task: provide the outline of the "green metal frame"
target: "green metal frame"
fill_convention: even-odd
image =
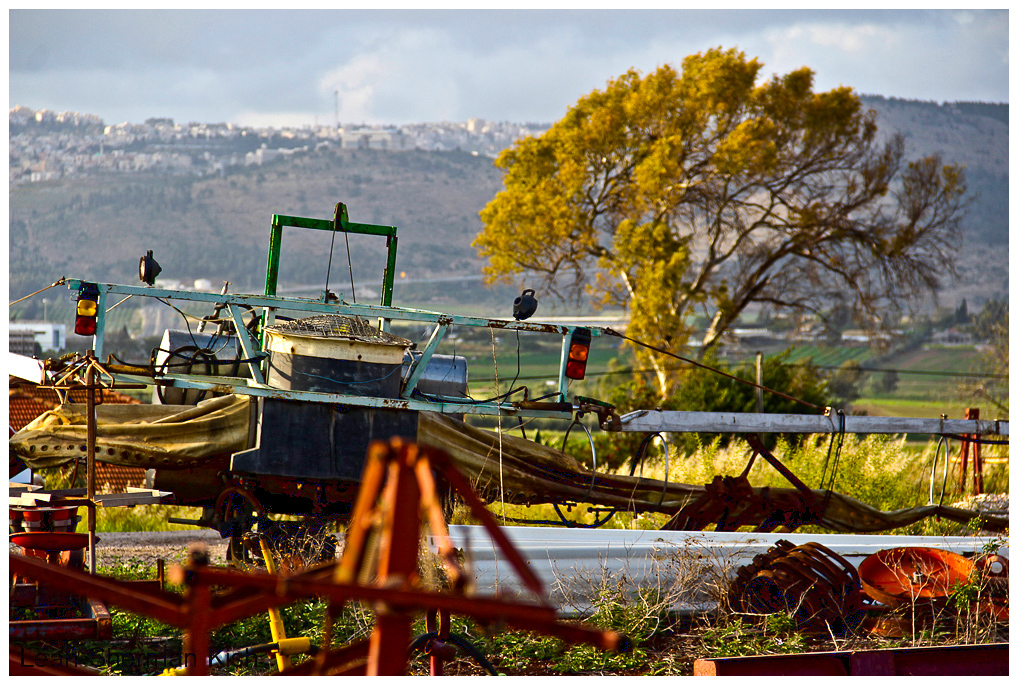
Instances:
[[[524,409],[507,402],[459,403],[450,399],[418,400],[411,397],[425,369],[451,325],[558,334],[564,338],[558,380],[558,392],[565,403],[568,386],[565,368],[570,337],[577,327],[560,325],[453,315],[391,306],[397,247],[397,227],[349,222],[345,205],[338,202],[333,220],[277,215],[272,218],[264,295],[218,294],[149,287],[99,283],[99,309],[93,347],[97,358],[102,359],[105,322],[105,305],[108,294],[151,297],[225,305],[238,333],[239,340],[251,371],[251,379],[217,376],[195,376],[164,373],[155,378],[129,374],[112,374],[115,384],[160,383],[174,387],[200,389],[257,396],[358,406],[473,414],[508,414],[536,417],[570,418],[571,412],[558,409]],[[264,342],[250,337],[242,322],[243,313],[240,306],[264,308],[263,325],[272,324],[279,309],[319,314],[337,314],[378,319],[386,329],[392,320],[432,323],[436,325],[428,342],[410,369],[399,398],[382,398],[301,391],[284,391],[265,384]],[[377,305],[329,302],[324,291],[318,299],[276,296],[283,231],[285,227],[385,236],[388,250],[381,303]],[[68,289],[77,290],[86,282],[78,279],[67,279]],[[607,330],[586,326],[594,336],[604,335]]]
[[[458,414],[500,414],[568,419],[571,415],[569,411],[533,409],[524,409],[507,402],[461,403],[440,400],[428,401],[411,399],[423,371],[451,326],[483,327],[513,331],[536,332],[563,336],[565,350],[576,326],[471,317],[389,306],[321,302],[307,298],[236,294],[219,294],[101,283],[97,283],[103,303],[109,294],[124,296],[143,296],[214,304],[225,303],[238,332],[245,332],[240,305],[265,308],[270,315],[278,309],[302,311],[311,314],[337,314],[367,318],[379,317],[387,320],[435,323],[435,330],[412,368],[398,398],[384,398],[296,391],[285,391],[265,385],[263,370],[258,361],[249,362],[252,379],[231,377],[161,374],[156,378],[117,373],[112,375],[113,384],[152,384],[158,382],[172,387],[212,390],[218,392],[366,407],[433,411]],[[101,359],[105,324],[104,309],[100,308],[93,345],[97,357]],[[256,358],[263,350],[259,342],[240,333],[242,348],[248,359]],[[565,352],[558,373],[558,389],[565,402],[568,381],[565,376]],[[71,290],[78,290],[85,281],[70,278],[66,283]],[[606,330],[595,327],[590,328],[593,336],[605,335]]]
[[[334,220],[328,220],[282,215],[273,215],[272,220],[266,272],[265,295],[276,295],[278,282],[280,255],[284,228],[289,227],[385,237],[387,246],[387,260],[383,278],[383,286],[380,304],[384,306],[391,306],[392,300],[397,249],[397,227],[391,226],[349,222],[345,203],[337,203]],[[326,294],[322,293],[321,301],[325,302]]]
[[[129,374],[111,374],[114,384],[162,383],[171,387],[201,389],[263,397],[331,403],[355,406],[490,415],[500,414],[569,419],[571,415],[568,411],[534,409],[523,409],[505,402],[466,403],[414,400],[411,395],[426,365],[451,326],[483,327],[513,331],[536,332],[559,335],[568,341],[576,326],[461,316],[400,307],[321,302],[307,298],[264,295],[220,294],[102,283],[96,283],[103,303],[108,295],[141,296],[215,304],[225,303],[238,332],[244,332],[242,305],[265,308],[271,313],[278,309],[302,311],[311,314],[337,314],[367,318],[379,317],[387,320],[435,323],[435,329],[404,383],[400,398],[382,398],[301,391],[286,391],[267,386],[261,365],[256,360],[248,364],[253,374],[251,379],[233,377],[162,374],[155,378]],[[241,333],[242,350],[251,360],[262,352],[259,342]],[[105,310],[100,309],[94,341],[95,354],[101,360]],[[564,400],[568,381],[565,377],[565,360],[558,373],[558,387]],[[77,279],[67,279],[68,289],[77,290],[86,282]],[[606,334],[604,329],[586,326],[594,336]]]

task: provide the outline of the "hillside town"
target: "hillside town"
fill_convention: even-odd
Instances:
[[[375,126],[350,124],[297,128],[256,128],[227,123],[178,123],[169,118],[151,118],[140,124],[128,123],[108,125],[96,115],[16,106],[9,111],[9,182],[14,185],[108,173],[155,172],[204,176],[222,174],[227,167],[261,165],[278,157],[322,147],[361,149],[451,151],[459,150],[493,158],[519,138],[542,133],[550,125],[532,123],[520,124],[473,119],[463,122],[418,123],[401,126]]]

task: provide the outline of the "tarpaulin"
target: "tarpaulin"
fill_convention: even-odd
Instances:
[[[204,401],[195,406],[110,404],[97,405],[97,461],[111,464],[147,468],[186,468],[202,464],[211,456],[241,451],[249,447],[249,424],[253,397],[230,395]],[[19,458],[31,469],[55,467],[87,455],[86,404],[64,404],[39,416],[10,439],[10,455]]]
[[[574,458],[556,449],[506,434],[501,435],[473,427],[446,415],[420,413],[418,443],[444,449],[479,493],[488,500],[525,504],[576,502],[615,508],[619,510],[651,511],[673,514],[703,495],[707,489],[702,486],[590,471],[578,465]],[[839,532],[878,532],[902,527],[932,516],[939,516],[964,525],[975,516],[974,511],[938,505],[927,505],[892,511],[882,511],[846,495],[813,490],[819,503],[828,498],[828,504],[817,525]],[[754,496],[765,492],[774,502],[794,501],[799,492],[794,488],[752,488]],[[1007,518],[985,517],[985,528],[1002,531],[1008,524]],[[764,519],[757,516],[747,524],[758,525]]]
[[[479,429],[447,415],[423,411],[418,415],[418,444],[443,449],[484,500],[524,504],[577,502],[625,511],[675,513],[704,495],[707,487],[587,470],[568,453],[515,436]],[[249,432],[253,397],[234,395],[211,399],[194,406],[132,405],[98,405],[97,460],[106,463],[147,468],[179,469],[197,466],[212,457],[252,448]],[[67,404],[42,415],[10,439],[11,458],[18,457],[33,469],[55,467],[86,454],[85,404]],[[899,528],[934,515],[965,524],[976,514],[969,510],[933,505],[883,512],[849,496],[816,490],[817,502],[827,499],[828,505],[817,524],[831,530],[842,532],[873,532]],[[752,488],[753,495],[765,494],[775,502],[793,502],[798,492],[792,488]],[[1007,526],[1007,518],[988,518],[991,528]],[[761,516],[746,523],[759,525]]]

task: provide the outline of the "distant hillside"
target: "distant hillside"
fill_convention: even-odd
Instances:
[[[483,266],[469,244],[482,226],[477,214],[501,188],[501,174],[487,157],[455,152],[320,149],[277,158],[261,166],[229,167],[221,178],[129,173],[27,184],[10,189],[10,296],[12,300],[46,285],[62,275],[135,283],[138,257],[152,248],[165,277],[183,280],[208,279],[216,286],[229,279],[236,291],[261,289],[271,214],[285,214],[329,218],[337,200],[348,204],[351,220],[399,226],[399,268],[410,279],[478,274]],[[964,163],[975,201],[968,214],[958,260],[963,279],[944,291],[944,302],[953,306],[964,296],[972,307],[993,296],[1008,297],[1008,105],[977,103],[940,104],[866,96],[863,103],[878,112],[881,132],[901,131],[905,135],[910,158],[940,150],[945,161]],[[295,230],[284,236],[281,284],[324,284],[329,256],[329,235]],[[384,241],[356,236],[349,242],[356,281],[378,284],[383,264]],[[339,239],[333,247],[330,287],[343,293],[349,279],[345,243]],[[448,290],[452,298],[475,298],[479,288]]]
[[[259,167],[231,167],[222,179],[132,174],[40,183],[17,187],[10,191],[11,298],[52,282],[58,275],[88,276],[100,280],[135,283],[138,257],[150,248],[163,268],[162,277],[185,280],[209,278],[215,285],[229,279],[238,288],[260,288],[264,281],[266,253],[272,214],[331,218],[336,201],[347,202],[351,221],[398,226],[398,268],[413,278],[480,273],[481,265],[469,243],[481,228],[478,212],[500,188],[501,175],[487,158],[456,152],[341,150],[330,149],[278,159]],[[289,284],[324,284],[328,262],[330,234],[296,229],[284,234],[280,281]],[[354,236],[350,241],[355,279],[379,283],[385,255],[385,239]],[[331,281],[340,291],[349,280],[345,242],[339,239],[333,247]]]
[[[879,130],[887,133],[898,131],[905,135],[908,157],[913,158],[939,151],[945,161],[964,164],[971,190],[979,196],[969,213],[966,224],[968,237],[995,244],[1008,241],[1008,105],[985,103],[948,103],[944,104],[867,96],[862,99],[865,105],[878,113]]]

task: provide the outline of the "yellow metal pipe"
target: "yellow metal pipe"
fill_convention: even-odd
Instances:
[[[270,629],[273,641],[283,647],[282,643],[287,642],[285,628],[279,608],[275,607],[268,609]],[[264,538],[260,536],[259,541],[265,562],[267,571],[271,574],[277,574],[277,569],[272,554]],[[281,650],[272,651],[276,659],[278,670],[282,672],[291,666],[290,658]]]

